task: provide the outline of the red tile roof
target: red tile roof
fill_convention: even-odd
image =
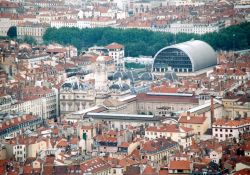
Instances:
[[[120,146],[118,147],[122,147],[125,148],[129,147],[129,143],[127,142],[122,142]]]
[[[32,167],[30,166],[24,166],[23,169],[24,174],[32,174]]]
[[[194,96],[189,97],[181,96],[175,96],[165,95],[149,94],[142,93],[138,94],[136,98],[137,98],[137,101],[152,101],[163,102],[168,103],[166,102],[177,103],[185,103],[190,104],[190,103],[194,104],[198,104],[198,99]]]
[[[175,142],[169,139],[163,138],[159,138],[157,139],[148,141],[142,144],[140,152],[142,153],[146,152],[148,154],[154,153],[160,151],[162,151],[164,149],[169,149],[171,147],[175,147],[177,144],[177,142]]]
[[[67,147],[68,145],[68,144],[67,140],[62,139],[58,142],[57,147]]]
[[[191,169],[190,164],[190,162],[185,160],[180,160],[178,161],[170,161],[169,165],[169,169],[172,170],[178,170],[176,169],[183,170],[190,170]]]
[[[97,157],[80,164],[80,168],[82,171],[82,173],[96,173],[101,172],[107,170],[111,168],[111,165],[109,163],[98,157]]]
[[[219,119],[212,124],[215,125],[228,126],[232,127],[233,126],[240,126],[245,124],[249,124],[250,122],[250,118],[245,118],[247,119],[235,120],[231,120]]]
[[[189,115],[191,116],[183,115],[179,118],[179,123],[183,123],[196,124],[203,124],[205,122],[206,118],[207,117],[201,116],[197,116]]]
[[[21,117],[17,117],[6,121],[1,124],[0,125],[0,131],[4,131],[2,130],[9,128],[13,126],[15,126],[22,123],[27,123],[29,121],[35,120],[38,118],[32,115],[24,115]]]
[[[172,87],[167,87],[167,85],[162,85],[160,86],[155,86],[151,87],[151,91],[153,92],[164,93],[178,93],[178,88]]]
[[[116,43],[112,43],[108,45],[105,47],[108,49],[122,49],[125,47],[123,45]]]
[[[117,138],[112,137],[105,135],[100,135],[96,136],[96,141],[99,142],[117,142]]]
[[[250,169],[244,168],[246,169],[243,169],[239,171],[238,171],[233,175],[249,175],[250,173]]]
[[[144,170],[142,174],[145,175],[156,175],[159,173],[156,173],[156,171],[152,166],[148,165]]]
[[[184,132],[182,131],[186,132],[189,132],[193,130],[194,129],[183,127],[178,127],[178,125],[172,124],[167,124],[165,125],[164,125],[160,127],[153,126],[146,128],[146,131],[159,132]]]

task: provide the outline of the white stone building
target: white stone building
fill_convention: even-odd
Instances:
[[[165,28],[166,32],[175,33],[173,34],[182,33],[190,33],[199,34],[203,34],[211,32],[217,32],[223,27],[223,23],[219,22],[207,24],[199,23],[201,24],[191,23],[186,23],[176,22],[171,24],[167,27]]]
[[[240,134],[247,133],[250,131],[250,118],[245,118],[247,119],[234,120],[230,120],[220,119],[213,123],[212,128],[213,137],[217,138],[219,141],[223,141],[231,139],[231,140],[235,138],[236,140],[239,139]]]
[[[7,36],[7,33],[10,27],[11,27],[10,20],[9,18],[2,18],[1,16],[0,21],[0,25],[1,23],[0,30],[0,36]]]
[[[94,89],[91,84],[85,82],[81,82],[77,80],[75,81],[68,81],[63,84],[60,89],[60,113],[63,114],[67,114],[67,113],[79,111],[95,105],[95,94]]]
[[[210,152],[209,156],[210,160],[211,158],[213,162],[217,164],[219,164],[219,162],[222,157],[222,147],[221,147],[217,148],[217,149]]]
[[[46,24],[42,24],[36,23],[35,23],[28,22],[24,23],[17,25],[17,37],[21,38],[27,35],[27,36],[31,36],[35,38],[38,42],[42,41],[42,37],[46,30],[46,29],[50,26]]]
[[[10,107],[12,103],[12,99],[10,95],[3,95],[5,96],[0,96],[0,112],[3,112],[9,109],[10,109]]]
[[[15,157],[16,161],[21,162],[25,162],[27,158],[27,149],[25,144],[18,144],[14,146],[13,149],[13,153]]]
[[[30,114],[36,115],[45,119],[52,117],[58,116],[58,91],[55,89],[54,89],[50,91],[51,92],[43,95],[45,96],[41,97],[33,97],[27,98],[23,100],[19,101],[12,100],[11,104],[0,108],[1,113],[2,112],[11,113],[17,113]]]
[[[14,112],[19,113],[17,112],[27,114],[31,113],[34,115],[40,116],[40,118],[43,114],[44,109],[45,111],[46,102],[45,98],[41,98],[37,97],[38,98],[32,98],[28,99],[18,102],[17,102],[10,97],[10,101],[7,106],[7,104],[2,106],[1,104],[0,109],[0,111],[6,113],[12,113]]]
[[[151,139],[155,139],[163,137],[168,138],[168,137],[172,139],[173,141],[177,142],[184,148],[190,147],[192,143],[193,133],[192,134],[193,129],[180,126],[179,126],[175,124],[167,124],[160,127],[154,126],[146,128],[145,133],[145,137]]]
[[[75,20],[52,20],[51,23],[51,27],[59,28],[64,27],[76,27],[77,25],[77,21]]]
[[[95,90],[100,91],[106,91],[108,90],[108,86],[107,81],[108,83],[107,71],[105,63],[105,57],[103,56],[99,56],[96,61],[96,70],[94,75],[95,81]]]
[[[116,20],[111,18],[105,17],[99,17],[97,18],[82,18],[78,20],[52,20],[51,23],[51,27],[59,28],[64,27],[70,27],[87,28],[104,27],[111,26],[115,24],[116,24]]]
[[[108,48],[109,56],[113,58],[115,65],[117,71],[123,71],[125,68],[124,58],[125,52],[124,46],[120,44],[116,43],[112,43],[106,46],[107,50]]]

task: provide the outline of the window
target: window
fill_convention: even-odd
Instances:
[[[223,137],[222,133],[221,135],[220,133],[220,137]]]

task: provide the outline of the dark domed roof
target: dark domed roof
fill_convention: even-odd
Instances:
[[[153,73],[147,72],[146,72],[142,74],[140,78],[141,80],[146,81],[152,81],[154,78],[152,74]]]
[[[128,77],[127,73],[122,71],[118,71],[113,74],[113,79],[116,80],[120,78],[123,79],[127,79]]]
[[[92,88],[90,84],[86,83],[80,83],[76,81],[74,82],[67,82],[63,84],[62,83],[61,89],[64,90],[87,90]]]
[[[108,88],[111,90],[126,91],[130,89],[130,86],[127,84],[125,83],[121,83],[123,84],[113,84]]]
[[[139,80],[139,78],[138,73],[132,70],[131,70],[127,72],[128,76],[129,79],[133,82]]]
[[[120,88],[121,87],[117,84],[113,84],[108,88],[111,89],[115,89],[119,90]]]
[[[130,86],[128,85],[129,84],[123,83],[121,87],[121,90],[124,91],[131,89],[130,88]]]

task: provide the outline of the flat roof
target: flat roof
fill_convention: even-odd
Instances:
[[[95,113],[89,112],[84,116],[87,117],[91,117],[95,119],[112,119],[116,120],[114,119],[121,120],[133,120],[150,121],[159,121],[163,119],[165,117],[150,115],[145,115],[129,114],[112,113]]]
[[[150,92],[145,93],[148,95],[152,95],[167,96],[176,96],[191,97],[195,95],[191,93],[160,93]]]
[[[98,106],[94,106],[80,111],[74,112],[73,115],[81,115],[91,111],[93,111],[100,108],[103,108],[103,106],[97,105]]]

